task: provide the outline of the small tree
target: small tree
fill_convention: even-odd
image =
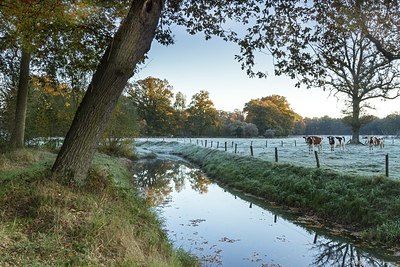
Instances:
[[[175,96],[175,100],[173,105],[174,109],[174,121],[176,125],[175,124],[174,134],[179,136],[183,136],[187,132],[185,129],[185,124],[186,118],[185,114],[186,106],[186,99],[185,95],[181,92],[178,92]]]
[[[218,115],[218,112],[215,108],[213,103],[209,97],[209,92],[205,91],[201,91],[193,96],[190,105],[189,109],[187,110],[188,114],[188,123],[191,130],[193,134],[197,136],[201,136],[207,134],[211,134],[216,128],[220,126],[220,119]]]
[[[133,155],[132,138],[136,137],[139,132],[138,125],[139,125],[136,111],[130,100],[125,96],[121,96],[113,113],[109,123],[103,135],[103,139],[100,146],[100,150],[108,154],[121,156],[132,157]]]
[[[254,99],[245,104],[244,112],[247,112],[246,122],[250,122],[256,124],[260,134],[264,134],[266,130],[270,129],[274,130],[276,135],[281,136],[286,136],[293,133],[295,122],[301,117],[289,108],[290,106],[285,97],[276,95],[265,97],[258,99]]]
[[[258,134],[258,130],[256,125],[252,123],[248,123],[236,120],[225,124],[224,127],[223,132],[225,135],[239,138],[248,137],[256,137]]]

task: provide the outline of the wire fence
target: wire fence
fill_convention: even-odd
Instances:
[[[384,175],[396,179],[400,179],[400,140],[392,137],[386,137],[383,149],[378,146],[370,148],[366,145],[353,145],[347,144],[342,150],[338,147],[332,150],[329,144],[323,143],[321,150],[310,150],[302,136],[295,136],[289,138],[257,139],[223,138],[141,138],[141,140],[163,141],[168,142],[172,141],[199,146],[208,149],[214,149],[225,152],[245,156],[250,156],[273,162],[286,163],[299,166],[331,169],[336,171],[350,174],[371,176]],[[327,142],[327,137],[323,139]]]

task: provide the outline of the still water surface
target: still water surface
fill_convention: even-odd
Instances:
[[[164,227],[175,247],[181,248],[194,254],[199,258],[204,266],[333,266],[398,266],[400,258],[389,256],[382,251],[361,249],[344,238],[328,237],[326,233],[306,228],[290,220],[290,216],[278,211],[258,200],[234,191],[229,191],[210,181],[201,170],[182,160],[158,159],[140,161],[135,164],[134,179],[141,189],[144,197],[155,209],[164,222]]]

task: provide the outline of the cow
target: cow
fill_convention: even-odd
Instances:
[[[345,137],[343,136],[327,136],[328,140],[331,147],[331,151],[335,151],[334,150],[338,145],[341,151],[345,149]]]
[[[371,151],[375,146],[379,146],[381,149],[384,148],[384,139],[383,137],[369,136],[365,136],[364,139],[368,139],[366,141],[366,143]]]
[[[304,136],[305,141],[309,148],[309,152],[310,154],[312,150],[313,152],[315,147],[317,147],[318,151],[321,151],[322,149],[322,147],[323,137],[319,136],[312,135],[308,136]]]

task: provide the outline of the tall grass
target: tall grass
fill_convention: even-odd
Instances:
[[[196,266],[197,262],[193,257],[182,251],[174,251],[161,227],[156,215],[151,211],[130,185],[131,174],[127,168],[127,162],[104,155],[97,155],[86,184],[81,187],[71,187],[49,178],[47,160],[56,156],[41,151],[30,151],[35,157],[27,155],[19,157],[15,167],[12,163],[5,168],[0,168],[0,204],[2,208],[0,220],[0,266]],[[4,158],[13,159],[16,155],[6,154]]]
[[[364,238],[381,242],[393,246],[400,246],[400,182],[382,176],[372,177],[366,177],[342,174],[332,171],[323,169],[300,167],[287,164],[273,163],[248,156],[240,156],[220,151],[203,148],[196,146],[170,143],[165,145],[170,146],[177,152],[196,164],[200,165],[203,170],[214,179],[235,188],[283,205],[298,208],[304,213],[316,215],[327,223],[332,223],[343,226],[352,231],[362,232]]]

